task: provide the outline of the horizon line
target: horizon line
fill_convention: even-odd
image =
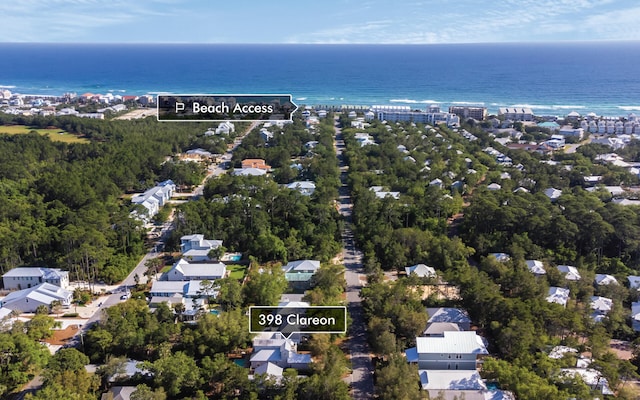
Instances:
[[[417,42],[413,43],[397,42],[388,42],[382,43],[366,42],[263,42],[180,42],[163,41],[159,42],[85,42],[80,41],[76,42],[68,42],[64,41],[56,42],[34,42],[26,41],[6,42],[0,41],[0,45],[111,45],[211,45],[234,46],[312,46],[316,45],[321,46],[422,46],[455,45],[526,45],[539,44],[552,45],[575,44],[630,43],[640,43],[640,39],[596,39],[594,40],[567,40],[545,41],[498,41],[476,42]]]

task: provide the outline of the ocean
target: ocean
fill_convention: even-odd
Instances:
[[[291,93],[296,103],[310,105],[405,105],[421,109],[432,103],[440,104],[444,110],[450,105],[467,104],[484,105],[492,113],[505,106],[530,106],[536,115],[564,115],[572,111],[610,116],[626,115],[631,112],[640,112],[640,42],[575,43],[404,45],[266,45],[134,44],[0,44],[0,86],[21,94],[60,95],[67,92],[133,95],[164,93],[209,93],[246,94]]]

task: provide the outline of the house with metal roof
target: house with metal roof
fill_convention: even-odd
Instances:
[[[214,280],[224,278],[226,274],[226,266],[222,263],[190,263],[184,259],[179,259],[165,275],[166,279],[170,281],[210,280]]]
[[[18,290],[32,287],[43,283],[47,283],[58,286],[62,288],[67,288],[69,284],[69,275],[68,271],[63,271],[59,269],[55,269],[43,267],[20,267],[12,269],[3,275],[3,285],[5,290]]]
[[[69,291],[48,283],[42,283],[36,286],[18,291],[12,292],[4,298],[0,300],[0,306],[12,310],[20,312],[31,313],[35,312],[39,306],[43,305],[50,307],[54,301],[59,301],[64,306],[70,306],[73,300],[73,293]]]

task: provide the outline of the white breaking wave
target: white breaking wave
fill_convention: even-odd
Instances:
[[[419,104],[429,104],[440,103],[434,100],[424,100],[404,99],[390,99],[389,102],[394,103],[398,103]]]
[[[640,105],[636,105],[638,106],[617,106],[617,108],[627,111],[640,111]]]

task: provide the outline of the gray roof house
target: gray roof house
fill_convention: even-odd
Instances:
[[[69,291],[48,283],[43,283],[30,288],[12,292],[0,301],[0,307],[4,307],[16,311],[29,313],[35,312],[39,305],[51,306],[54,301],[58,301],[64,306],[68,306],[72,303],[73,297],[73,293]]]
[[[69,275],[68,271],[63,271],[59,269],[55,269],[43,267],[19,267],[11,270],[3,275],[3,284],[5,289],[9,290],[29,288],[44,283],[49,283],[63,288],[67,288],[69,284]]]

